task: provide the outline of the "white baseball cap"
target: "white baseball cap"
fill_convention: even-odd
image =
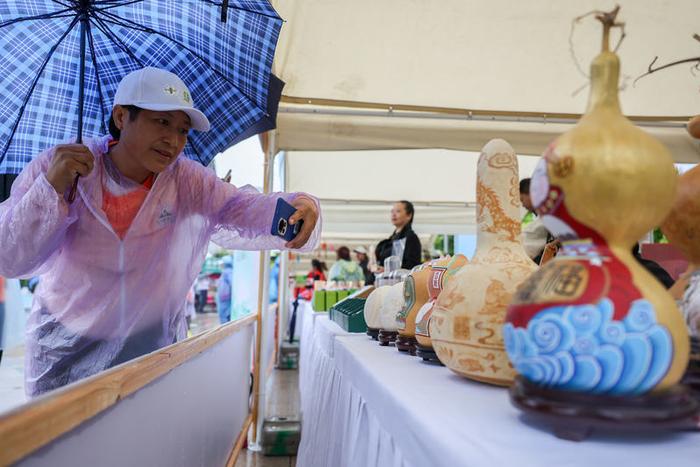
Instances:
[[[363,246],[359,246],[355,248],[354,247],[353,252],[367,255],[368,254],[366,248]]]
[[[208,131],[210,127],[209,119],[199,110],[195,109],[192,97],[185,83],[176,75],[166,70],[153,67],[147,67],[132,72],[125,76],[119,84],[114,99],[114,105],[132,105],[143,109],[155,111],[183,111],[189,116],[194,130],[201,131]]]

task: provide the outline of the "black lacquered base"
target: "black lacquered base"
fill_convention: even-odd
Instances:
[[[393,344],[396,340],[398,334],[396,331],[392,331],[380,330],[378,336],[379,345],[383,346],[387,346]]]
[[[378,340],[379,330],[380,329],[370,328],[368,327],[366,334],[374,340]]]
[[[432,347],[427,347],[419,345],[421,344],[416,344],[416,355],[421,358],[423,362],[428,363],[437,364],[441,366],[445,366],[439,359],[436,353]]]
[[[617,433],[624,432],[648,431],[700,430],[700,401],[694,397],[689,387],[684,385],[678,385],[662,393],[625,397],[600,396],[559,390],[541,388],[527,381],[522,376],[518,376],[510,389],[510,401],[528,416],[549,426],[557,437],[568,440],[581,441],[589,437],[594,430],[611,430]]]
[[[395,344],[397,349],[401,352],[406,352],[413,356],[417,355],[416,354],[416,348],[417,342],[415,338],[413,337],[404,336],[398,333]]]
[[[700,340],[696,338],[691,338],[691,347],[689,363],[683,378],[682,383],[689,387],[693,391],[694,395],[697,399],[700,399]]]

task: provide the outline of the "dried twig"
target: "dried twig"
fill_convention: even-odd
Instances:
[[[584,69],[576,55],[573,38],[574,32],[576,25],[589,16],[594,16],[606,26],[610,28],[615,27],[621,29],[621,35],[616,45],[613,49],[614,54],[618,51],[622,43],[626,36],[625,26],[625,22],[617,22],[616,19],[620,9],[618,4],[616,8],[609,12],[598,10],[593,10],[577,17],[572,20],[569,37],[569,50],[572,59],[578,72],[588,80],[591,79],[589,75]],[[588,81],[572,92],[572,97],[576,96],[588,87],[590,83]],[[625,90],[627,81],[632,77],[628,75],[622,75],[623,83],[620,89]]]
[[[700,71],[700,56],[696,57],[679,60],[662,65],[655,68],[653,67],[659,58],[657,55],[651,62],[648,67],[647,72],[637,77],[633,82],[633,86],[636,86],[637,81],[638,81],[642,78],[654,73],[668,68],[686,63],[695,63],[695,65],[690,68],[691,74],[695,76],[694,70]],[[700,34],[695,33],[693,36],[694,39],[700,42]]]

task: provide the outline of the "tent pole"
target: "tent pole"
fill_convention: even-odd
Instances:
[[[324,115],[383,116],[410,118],[436,118],[462,120],[545,123],[577,123],[583,114],[572,113],[521,111],[511,111],[480,109],[468,109],[380,103],[298,97],[282,96],[281,101],[285,105],[281,105],[279,111],[285,113],[314,113]],[[684,127],[692,116],[651,116],[629,115],[627,117],[637,125],[647,126],[672,127]]]
[[[268,307],[268,288],[266,284],[269,280],[269,273],[270,267],[269,260],[270,254],[269,250],[260,251],[258,303],[256,327],[255,358],[253,385],[252,424],[251,450],[260,450],[259,436],[264,418],[264,404],[266,368],[261,367],[266,363],[262,359],[264,331],[264,316]],[[270,193],[272,173],[271,164],[275,147],[275,132],[268,132],[268,144],[264,145],[265,150],[264,157],[264,182],[263,190],[265,194]]]
[[[462,115],[449,113],[431,112],[412,112],[392,110],[365,110],[350,108],[334,108],[291,106],[280,106],[278,113],[346,116],[359,117],[382,117],[400,119],[414,119],[460,121],[472,121],[504,123],[522,123],[555,124],[576,124],[578,120],[574,118],[567,118],[548,115],[542,115],[535,117],[528,116],[490,115]],[[629,119],[637,126],[659,128],[685,128],[689,119],[682,122],[663,120],[637,120],[633,117]],[[680,117],[669,117],[675,119]]]

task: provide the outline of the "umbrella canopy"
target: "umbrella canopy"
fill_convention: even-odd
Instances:
[[[52,145],[75,138],[79,125],[86,136],[105,134],[111,113],[113,95],[121,78],[132,71],[148,66],[166,69],[178,75],[187,85],[197,106],[207,115],[211,123],[211,132],[191,134],[185,152],[187,156],[206,164],[217,154],[228,147],[252,127],[267,128],[270,117],[268,95],[271,76],[270,70],[282,21],[266,0],[232,0],[223,3],[211,0],[20,0],[1,2],[0,7],[0,135],[0,173],[19,173],[32,157]],[[84,97],[83,112],[78,111],[81,89]],[[84,27],[86,40],[81,50],[81,31]],[[82,56],[85,60],[83,79],[80,72]],[[226,8],[226,22],[222,22],[222,8]]]

